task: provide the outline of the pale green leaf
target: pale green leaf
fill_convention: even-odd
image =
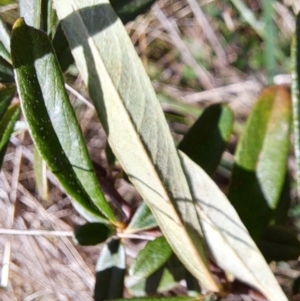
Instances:
[[[41,20],[42,14],[41,15],[42,5],[42,0],[34,0],[36,1],[28,0],[19,0],[19,2],[20,16],[23,17],[26,23],[27,24],[36,28],[40,28],[41,24]]]
[[[271,270],[247,231],[236,212],[226,197],[212,180],[201,168],[185,155],[180,153],[183,167],[188,178],[195,202],[195,206],[199,215],[205,237],[211,253],[218,266],[231,273],[237,278],[260,290],[269,300],[276,301],[287,301],[287,300]]]
[[[156,221],[151,211],[144,201],[141,204],[136,211],[125,231],[128,233],[136,232],[140,231],[154,228],[158,226]]]
[[[209,270],[206,252],[197,215],[194,208],[186,179],[181,167],[177,152],[161,108],[149,79],[124,27],[107,0],[84,0],[62,1],[56,0],[54,3],[77,65],[82,77],[88,88],[102,123],[107,133],[110,146],[127,174],[138,190],[150,208],[169,243],[180,259],[197,279],[208,289],[214,291],[220,290]]]

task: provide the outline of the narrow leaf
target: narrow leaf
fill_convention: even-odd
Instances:
[[[48,198],[48,184],[46,171],[46,164],[42,157],[40,155],[36,148],[34,148],[34,174],[37,192],[42,199],[47,200]]]
[[[74,200],[74,207],[90,220],[96,220],[101,217],[100,211],[113,222],[114,216],[99,187],[95,173],[87,151],[85,143],[73,110],[64,87],[64,81],[50,42],[46,34],[27,25],[20,18],[13,27],[11,51],[18,90],[21,101],[22,109],[27,121],[31,135],[39,152],[49,167],[54,173],[66,191]]]
[[[231,183],[229,190],[228,197],[253,238],[258,241],[264,230],[271,218],[272,210],[277,207],[285,180],[290,141],[291,106],[290,95],[284,87],[280,86],[273,86],[273,87],[265,89],[259,98],[249,117],[243,134],[238,145],[236,153],[235,164],[233,168]]]
[[[40,29],[41,29],[47,33],[50,38],[52,35],[52,33],[56,28],[58,21],[55,12],[53,8],[53,0],[42,0],[41,7],[41,20]]]
[[[291,89],[292,87],[292,95],[293,117],[294,142],[294,150],[296,161],[296,176],[297,183],[298,201],[300,198],[300,14],[298,14],[296,21],[296,30],[292,42],[291,54],[292,84]]]
[[[258,289],[265,295],[268,300],[277,301],[288,301],[285,296],[266,262],[247,231],[233,207],[218,187],[202,169],[185,155],[181,153],[182,164],[189,181],[190,186],[193,193],[196,208],[202,225],[203,233],[205,237],[211,253],[218,266],[234,275],[238,279]]]
[[[109,228],[105,225],[101,223],[87,223],[87,224],[79,226],[75,229],[74,233],[76,242],[81,245],[83,246],[94,245],[101,243],[107,239],[111,233],[111,229]]]
[[[153,241],[148,242],[146,246],[139,253],[137,257],[133,262],[130,268],[129,273],[137,282],[142,279],[146,279],[160,268],[169,259],[172,254],[172,250],[164,237],[163,236],[158,238]]]
[[[101,251],[101,253],[96,266],[96,279],[94,300],[97,301],[108,300],[117,298],[121,298],[123,296],[124,278],[126,269],[125,252],[123,245],[121,244],[119,240],[113,240],[104,245]]]
[[[0,56],[0,81],[2,84],[9,83],[13,83],[14,81],[14,75],[12,67],[5,59]]]
[[[14,86],[7,88],[0,91],[0,120],[2,119],[6,111],[14,96],[16,92],[16,90],[15,86]]]
[[[154,228],[158,226],[156,221],[151,211],[144,201],[142,202],[135,213],[126,229],[126,233],[138,232],[140,231]]]
[[[2,166],[3,160],[9,141],[11,135],[14,129],[15,122],[16,122],[18,118],[20,113],[20,109],[19,104],[15,104],[8,108],[8,109],[3,117],[0,122],[0,169]]]
[[[200,166],[210,175],[214,173],[219,163],[230,137],[234,120],[232,111],[226,105],[216,104],[207,108],[200,116],[180,143],[178,148],[191,158],[195,162]]]
[[[219,287],[213,278],[209,270],[205,246],[201,236],[201,230],[186,180],[181,167],[177,152],[162,111],[150,81],[122,23],[115,13],[107,0],[90,1],[76,0],[74,1],[54,1],[57,12],[70,45],[78,68],[94,102],[101,121],[107,133],[110,146],[127,174],[151,209],[166,238],[180,259],[197,279],[208,289],[212,291],[219,291]]]

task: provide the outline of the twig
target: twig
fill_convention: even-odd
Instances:
[[[57,236],[72,237],[73,235],[73,231],[63,231],[53,230],[55,231],[49,230],[34,230],[14,229],[10,229],[0,228],[0,234],[5,235],[20,235],[39,236]]]
[[[152,241],[156,239],[156,237],[147,235],[132,234],[128,233],[129,234],[125,233],[118,233],[117,236],[118,237],[120,238],[133,239],[145,240]]]
[[[64,237],[72,237],[74,236],[73,231],[69,231],[49,230],[40,230],[32,229],[34,230],[16,229],[10,229],[0,228],[0,235],[16,235],[37,236],[43,236]],[[147,235],[131,234],[121,233],[119,233],[115,235],[119,238],[134,239],[153,241],[156,237]]]
[[[85,104],[90,108],[94,110],[95,110],[95,108],[93,104],[91,103],[77,91],[69,85],[66,82],[65,84],[65,88],[72,94]]]

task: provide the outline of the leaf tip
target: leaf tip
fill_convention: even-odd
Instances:
[[[25,22],[25,21],[23,17],[19,18],[15,21],[15,22],[12,29],[14,30],[18,28],[22,27],[27,24]]]

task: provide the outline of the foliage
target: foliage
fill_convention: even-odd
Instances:
[[[24,18],[18,19],[13,26],[10,41],[3,21],[0,27],[0,46],[2,82],[11,84],[0,91],[0,158],[1,162],[19,112],[19,103],[10,104],[17,88],[21,108],[37,151],[72,200],[74,206],[89,222],[75,230],[75,240],[82,245],[92,245],[104,242],[96,269],[95,300],[122,299],[124,284],[140,300],[140,296],[153,295],[185,279],[189,291],[197,292],[197,297],[184,297],[164,298],[164,300],[209,300],[210,295],[201,296],[198,283],[207,291],[218,296],[225,296],[238,290],[239,281],[247,284],[247,290],[254,288],[269,300],[280,301],[287,300],[266,261],[296,259],[300,253],[300,244],[295,233],[280,224],[282,208],[289,202],[284,190],[288,188],[287,162],[290,148],[290,138],[293,106],[296,140],[295,147],[296,159],[299,152],[299,100],[298,69],[299,65],[298,28],[294,44],[294,67],[293,104],[288,90],[282,86],[274,86],[264,90],[252,110],[239,141],[232,166],[222,158],[234,129],[234,117],[232,111],[222,103],[206,108],[176,148],[164,115],[150,81],[123,25],[149,8],[154,1],[129,0],[124,2],[101,0],[87,1],[79,0],[53,1],[56,11],[52,10],[52,1],[37,1],[35,9],[30,9],[32,1],[22,0],[19,6]],[[108,139],[109,149],[121,164],[128,179],[137,189],[144,201],[132,216],[125,218],[124,201],[112,207],[103,194],[73,109],[65,89],[63,73],[74,62],[86,85]],[[129,274],[125,282],[126,267],[125,238],[142,238],[146,230],[150,233],[148,242],[129,268]],[[232,174],[227,197],[212,179],[220,167]],[[229,281],[228,272],[237,279],[229,288],[223,284]],[[158,238],[150,234],[158,225],[161,231]],[[227,273],[216,273],[213,265]],[[154,301],[162,298],[150,297]]]

